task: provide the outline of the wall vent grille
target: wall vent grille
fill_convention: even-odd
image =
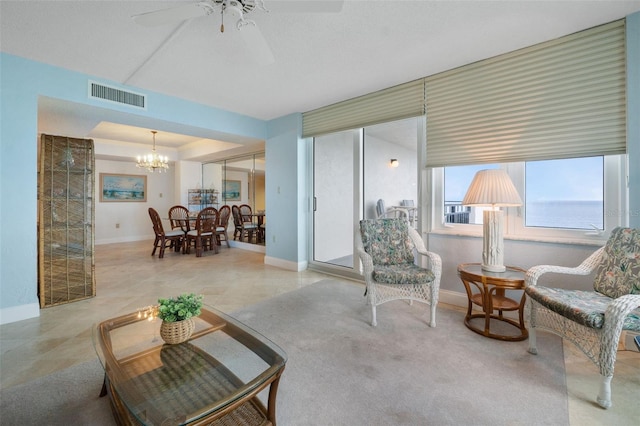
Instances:
[[[127,105],[143,109],[146,109],[146,96],[138,93],[122,90],[118,88],[90,81],[89,84],[89,98],[98,99]]]

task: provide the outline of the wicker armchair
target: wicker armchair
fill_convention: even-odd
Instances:
[[[392,300],[414,300],[430,305],[430,327],[436,327],[436,308],[441,277],[442,265],[440,256],[426,250],[424,243],[418,232],[407,224],[406,220],[398,218],[393,219],[384,219],[364,220],[360,221],[360,229],[355,235],[356,249],[362,263],[366,287],[365,295],[372,308],[372,326],[377,326],[376,311],[377,306]],[[429,259],[430,269],[421,268],[415,264],[414,249],[421,255],[425,256]]]
[[[598,404],[604,408],[611,407],[611,381],[622,329],[640,332],[640,229],[616,228],[604,247],[600,248],[577,267],[573,268],[557,266],[541,265],[530,268],[526,274],[525,291],[529,298],[529,353],[537,354],[535,331],[539,329],[550,331],[575,344],[599,368],[602,380],[597,398]],[[588,275],[595,270],[594,291],[572,290],[545,287],[537,285],[538,280],[543,274],[551,272],[561,274]]]

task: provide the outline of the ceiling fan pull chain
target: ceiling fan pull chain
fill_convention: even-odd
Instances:
[[[223,4],[221,10],[221,25],[220,30],[222,34],[224,31],[224,16],[225,4]]]

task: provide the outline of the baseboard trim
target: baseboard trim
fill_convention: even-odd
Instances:
[[[111,238],[96,240],[95,245],[111,244],[118,243],[130,242],[145,241],[151,241],[151,249],[153,246],[153,241],[156,235],[138,235],[140,236],[123,237]]]
[[[308,266],[308,261],[295,262],[268,256],[265,256],[264,261],[265,264],[278,267],[285,269],[294,271],[299,272],[306,270]]]

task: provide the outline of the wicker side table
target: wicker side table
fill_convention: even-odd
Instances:
[[[467,263],[458,265],[458,274],[465,287],[468,299],[468,307],[465,319],[465,324],[470,330],[487,337],[507,341],[520,341],[528,338],[528,332],[525,327],[524,318],[524,311],[525,299],[524,287],[525,269],[507,266],[506,272],[494,272],[484,271],[479,263]],[[513,326],[518,329],[519,334],[515,335],[500,334],[491,331],[491,320],[497,320]],[[513,299],[505,295],[505,290],[522,290],[522,295],[519,301]],[[518,311],[518,322],[503,315],[503,311]],[[480,328],[470,321],[476,318],[484,318],[484,328]],[[472,314],[473,304],[482,308],[483,313]]]

